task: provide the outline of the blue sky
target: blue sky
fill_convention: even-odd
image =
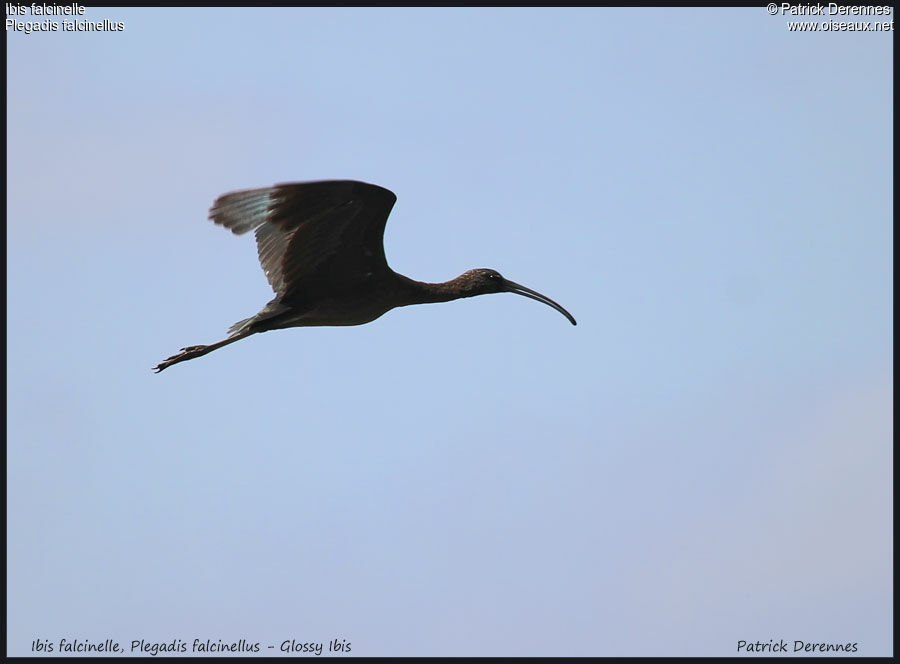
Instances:
[[[87,9],[83,19],[125,21],[118,33],[7,33],[7,236],[8,654],[29,655],[34,639],[146,642],[247,639],[271,655],[284,642],[349,641],[352,655],[729,655],[741,640],[856,644],[861,655],[892,655],[893,459],[893,33],[793,33],[763,9]],[[205,219],[214,198],[233,189],[324,178],[356,178],[389,187],[398,197],[384,239],[392,268],[425,282],[447,280],[472,267],[489,267],[560,302],[579,324],[527,298],[499,295],[395,310],[365,327],[293,329],[258,335],[155,376],[149,369],[182,346],[213,342],[271,298],[251,236],[235,237]]]

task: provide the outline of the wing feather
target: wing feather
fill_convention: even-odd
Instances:
[[[218,198],[210,210],[210,219],[239,235],[255,229],[260,264],[273,290],[282,298],[306,299],[322,294],[350,289],[389,269],[384,255],[383,238],[385,223],[396,199],[393,193],[381,187],[357,181],[339,180],[281,184],[270,187],[231,192]]]

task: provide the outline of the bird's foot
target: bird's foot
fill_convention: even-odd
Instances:
[[[172,364],[171,358],[161,362],[151,369],[156,373],[160,372]]]
[[[158,373],[170,366],[179,362],[203,355],[208,347],[209,346],[204,345],[184,347],[182,351],[168,358],[153,368],[154,372]]]

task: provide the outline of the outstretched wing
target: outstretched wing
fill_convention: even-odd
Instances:
[[[351,289],[371,277],[389,270],[384,254],[383,237],[385,223],[396,199],[392,192],[379,186],[351,180],[334,180],[283,184],[270,187],[232,192],[219,197],[210,210],[209,218],[239,235],[255,228],[260,263],[273,290],[282,299]]]

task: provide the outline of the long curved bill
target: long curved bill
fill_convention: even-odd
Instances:
[[[504,278],[504,283],[505,291],[525,296],[548,305],[555,309],[566,317],[573,325],[577,324],[573,316],[560,305],[551,299],[535,291]]]

